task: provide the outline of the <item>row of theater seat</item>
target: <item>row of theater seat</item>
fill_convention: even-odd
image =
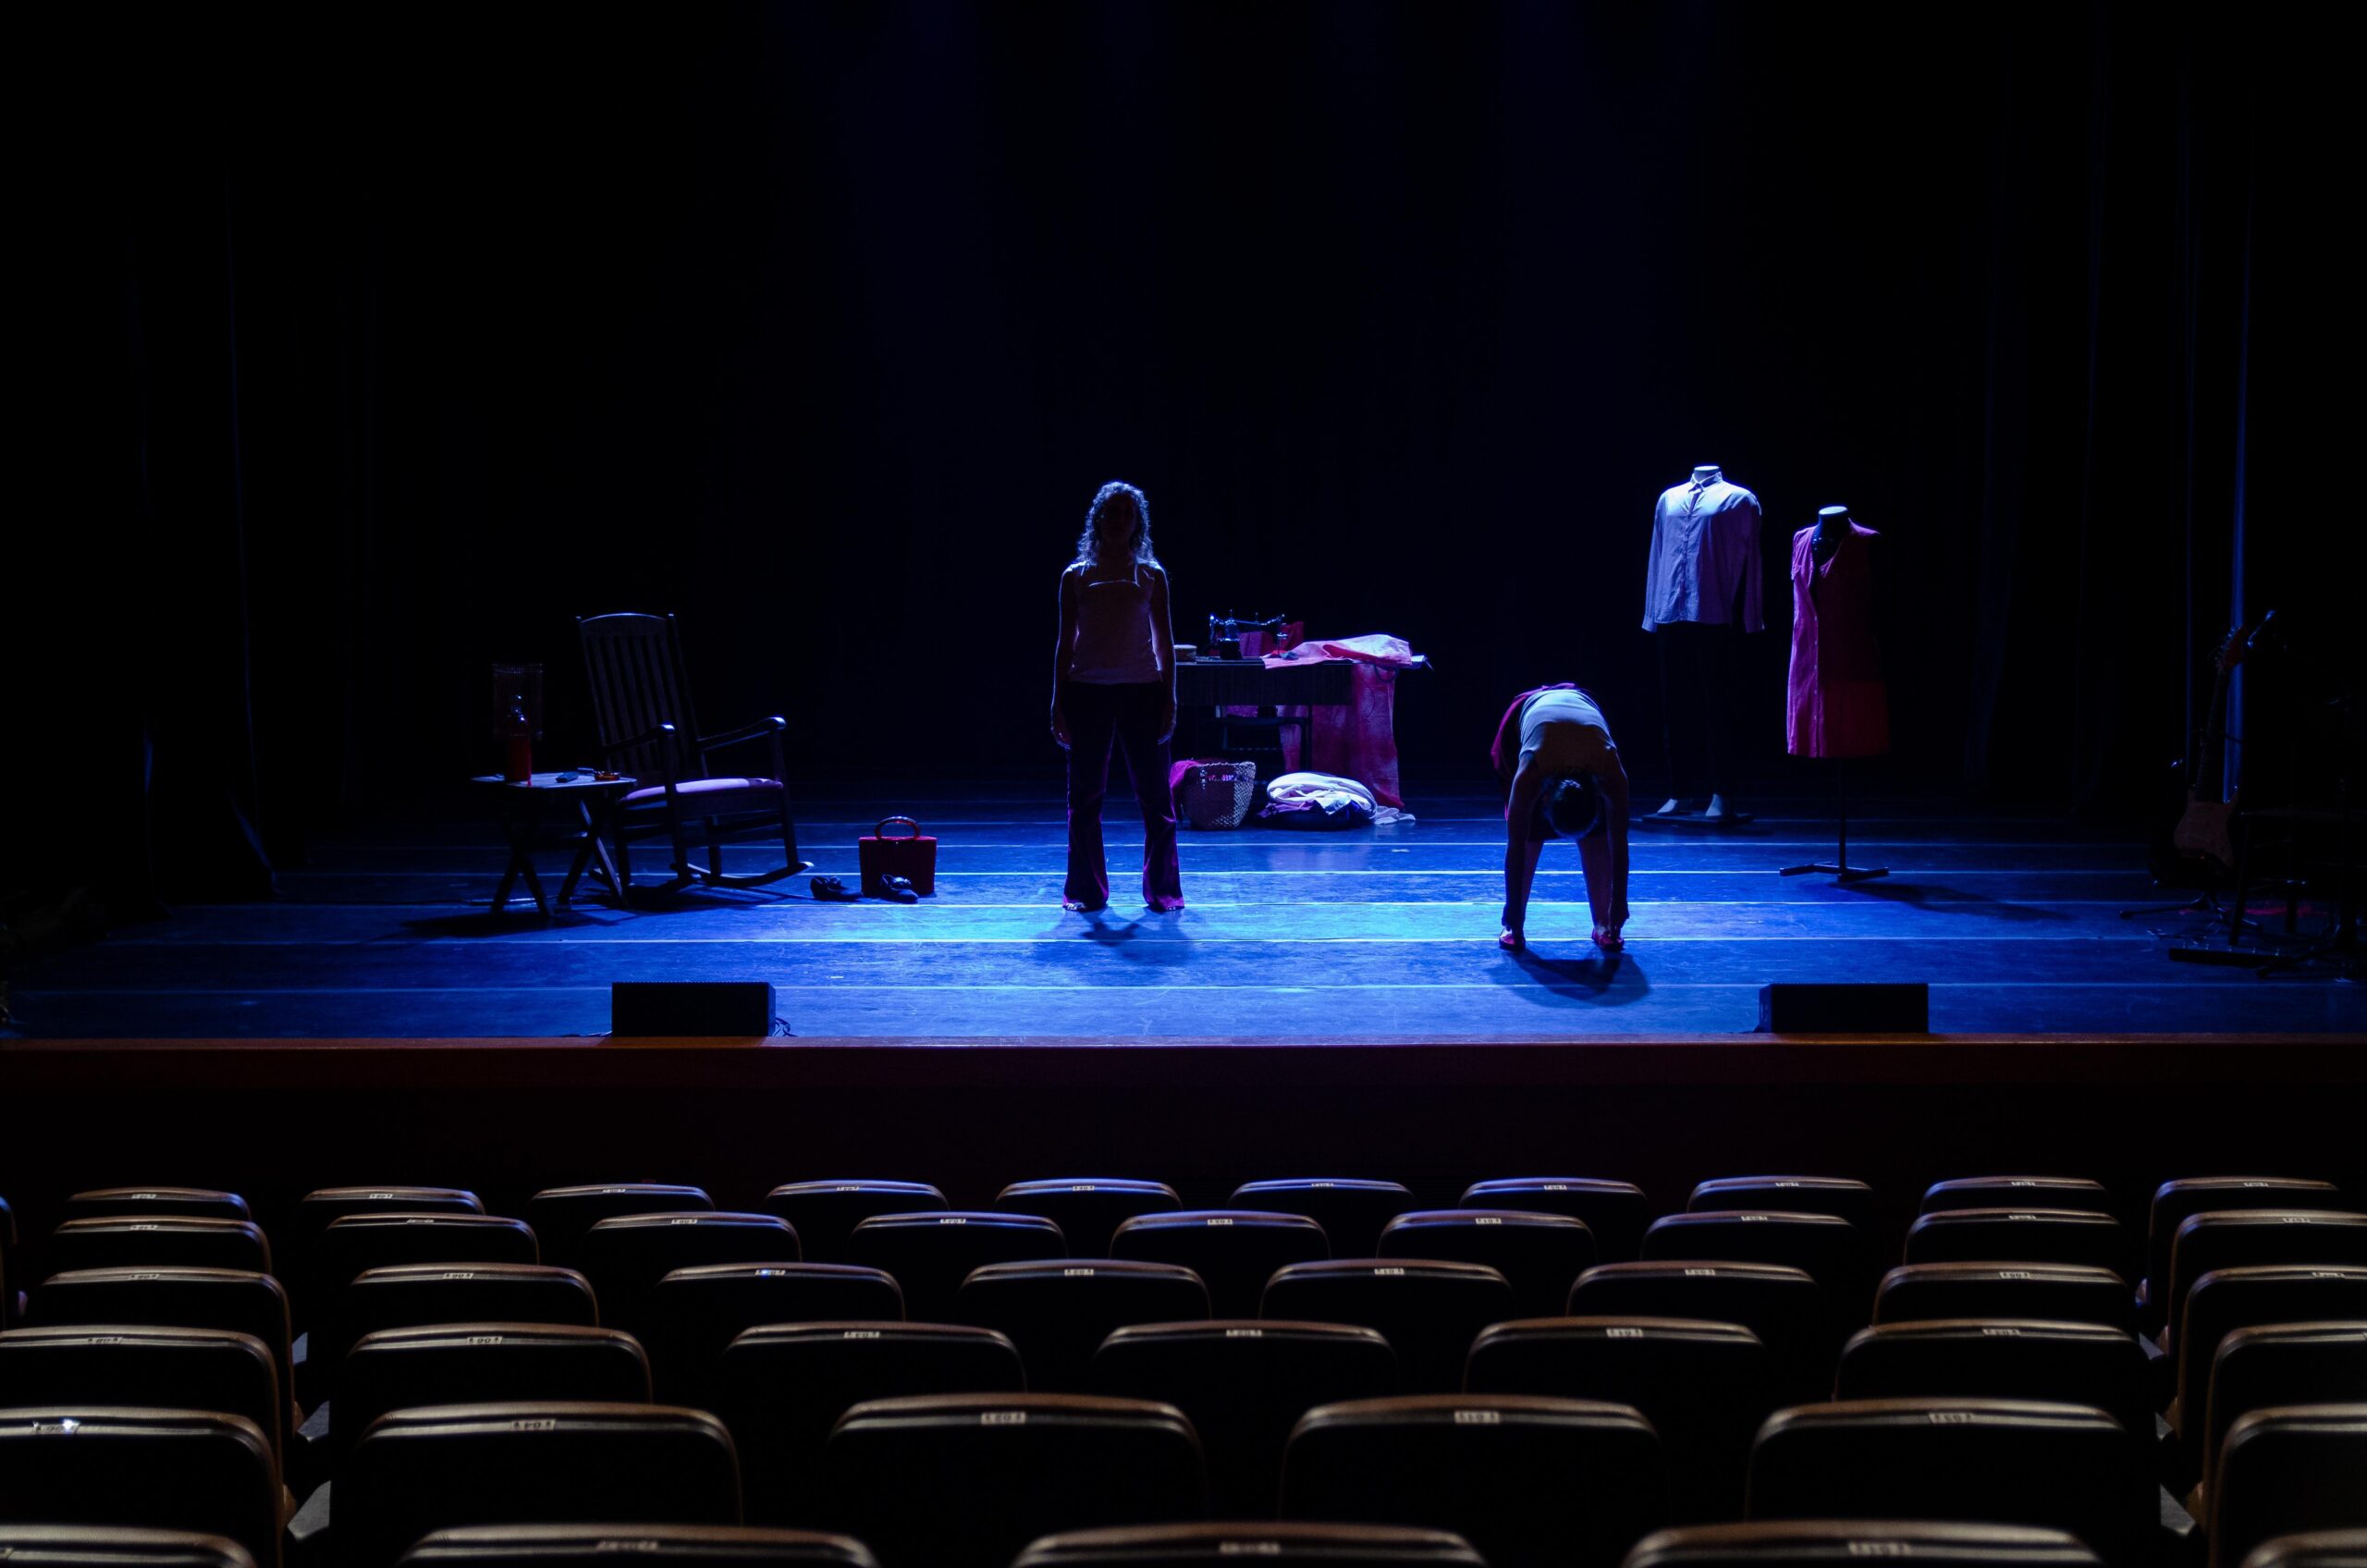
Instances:
[[[1234,1196],[1294,1208],[1184,1211],[1157,1182],[1027,1182],[1002,1196],[1051,1214],[953,1210],[921,1183],[802,1182],[769,1194],[766,1212],[717,1213],[702,1191],[626,1184],[549,1191],[527,1205],[533,1223],[485,1216],[471,1194],[443,1189],[336,1189],[304,1200],[289,1278],[310,1343],[300,1366],[267,1244],[231,1194],[152,1187],[76,1194],[26,1329],[0,1337],[0,1399],[25,1440],[72,1435],[81,1454],[214,1439],[219,1455],[259,1444],[270,1465],[275,1529],[288,1479],[341,1478],[335,1560],[381,1562],[438,1514],[377,1525],[387,1498],[438,1498],[449,1519],[518,1516],[517,1474],[545,1465],[560,1495],[617,1499],[665,1460],[717,1445],[730,1468],[732,1517],[813,1523],[843,1507],[895,1567],[943,1556],[995,1565],[1063,1513],[1038,1509],[1049,1473],[1098,1476],[1094,1461],[1148,1443],[1127,1476],[1166,1476],[1167,1493],[1073,1520],[1289,1513],[1392,1518],[1392,1500],[1512,1487],[1472,1527],[1492,1562],[1606,1563],[1653,1523],[1738,1515],[1748,1464],[1753,1513],[1814,1512],[1802,1490],[1855,1441],[1870,1455],[1969,1444],[1923,1456],[1959,1478],[2038,1462],[2022,1492],[2071,1476],[2061,1499],[2108,1562],[2143,1562],[2158,1545],[2150,1445],[2163,1396],[2176,1425],[2162,1474],[2186,1486],[2231,1466],[2238,1503],[2213,1543],[2255,1539],[2252,1473],[2305,1482],[2272,1520],[2324,1493],[2305,1464],[2261,1461],[2287,1448],[2357,1458],[2358,1412],[2249,1407],[2365,1396],[2367,1223],[2324,1185],[2242,1178],[2165,1184],[2152,1214],[2162,1260],[2135,1297],[2101,1258],[2121,1261],[2116,1221],[2068,1204],[2094,1185],[2030,1177],[1941,1183],[1869,1306],[1870,1193],[1858,1182],[1778,1177],[1704,1183],[1687,1212],[1645,1225],[1641,1193],[1620,1182],[1553,1180],[1480,1183],[1459,1210],[1404,1211],[1404,1189],[1366,1181],[1254,1183]],[[1014,1468],[998,1496],[1033,1500],[1000,1526],[971,1499],[951,1537],[930,1538],[901,1485],[947,1465]],[[248,1412],[247,1430],[123,1410],[173,1386],[176,1410]],[[298,1546],[325,1562],[331,1494],[322,1486],[294,1525]],[[1573,1463],[1590,1479],[1575,1514],[1537,1506]],[[2169,1357],[2130,1330],[2184,1296]],[[556,1397],[567,1403],[459,1415],[418,1407]],[[290,1383],[321,1407],[291,1435]],[[1878,1493],[1894,1513],[1915,1488],[1895,1476]],[[1378,1256],[1330,1259],[1333,1231]]]
[[[1628,1552],[1624,1568],[1847,1568],[1869,1558],[1915,1559],[1959,1568],[2099,1568],[2098,1561],[2075,1537],[2049,1529],[1932,1522],[1786,1521],[1754,1525],[1682,1528],[1655,1533]],[[1420,1528],[1329,1524],[1220,1523],[1069,1531],[1033,1541],[1014,1561],[1012,1568],[1235,1568],[1245,1558],[1289,1568],[1488,1568],[1483,1558],[1459,1535]],[[402,1568],[607,1568],[621,1556],[662,1560],[672,1568],[878,1568],[875,1556],[852,1537],[812,1532],[723,1526],[556,1525],[457,1527],[433,1532],[404,1553]],[[0,1525],[0,1554],[15,1568],[257,1568],[254,1559],[236,1543],[219,1536],[153,1529]],[[2367,1557],[2367,1530],[2300,1533],[2263,1542],[2241,1568],[2357,1568]]]

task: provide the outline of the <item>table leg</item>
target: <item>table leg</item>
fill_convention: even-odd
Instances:
[[[491,912],[497,915],[503,912],[518,879],[521,874],[540,913],[546,917],[552,913],[530,854],[532,824],[513,815],[505,817],[504,826],[510,846],[509,860],[493,900]]]
[[[599,873],[606,877],[612,900],[622,903],[621,881],[605,841],[606,806],[579,796],[576,802],[583,835],[556,903],[560,908],[567,908],[582,876],[596,858]]]

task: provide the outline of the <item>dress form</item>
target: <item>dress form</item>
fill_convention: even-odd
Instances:
[[[1888,748],[1887,704],[1872,624],[1872,582],[1870,545],[1877,533],[1854,522],[1846,507],[1821,508],[1816,523],[1794,535],[1791,567],[1795,610],[1786,712],[1787,749],[1792,754],[1829,759],[1835,781],[1839,847],[1836,861],[1783,867],[1782,875],[1829,873],[1845,884],[1886,875],[1886,868],[1852,867],[1848,861],[1845,758],[1876,755]]]

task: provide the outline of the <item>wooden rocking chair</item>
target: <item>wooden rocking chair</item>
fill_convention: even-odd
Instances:
[[[674,878],[654,891],[673,891],[696,881],[734,888],[761,886],[812,868],[799,854],[783,768],[782,741],[785,721],[777,716],[717,734],[702,735],[697,729],[675,617],[617,612],[577,619],[604,765],[641,780],[619,802],[614,816],[619,879],[631,888],[630,844],[661,836],[672,845]],[[762,875],[732,877],[723,871],[722,844],[779,832],[785,864]],[[719,775],[712,770],[711,753],[759,740],[769,743],[769,776]],[[691,828],[701,824],[709,864],[703,870],[692,861]]]

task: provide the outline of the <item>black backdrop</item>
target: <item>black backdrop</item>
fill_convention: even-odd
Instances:
[[[578,756],[584,722],[570,616],[622,606],[681,611],[705,718],[788,714],[803,778],[1053,778],[1043,715],[1054,579],[1096,484],[1121,476],[1146,486],[1185,641],[1212,608],[1287,608],[1320,633],[1400,632],[1441,667],[1400,694],[1408,775],[1472,782],[1504,695],[1557,678],[1593,685],[1654,786],[1656,691],[1639,596],[1653,495],[1710,460],[1763,497],[1772,630],[1754,642],[1747,711],[1762,786],[1799,786],[1779,753],[1786,535],[1836,501],[1884,533],[1897,783],[2072,807],[2135,808],[2179,740],[2244,559],[2247,602],[2300,622],[2349,598],[2346,551],[2319,516],[2330,258],[2322,250],[2336,98],[2290,91],[2259,12],[2105,4],[1950,11],[1795,6],[1098,4],[846,5],[80,12],[43,23],[26,62],[54,92],[34,153],[38,250],[55,262],[29,313],[40,407],[24,429],[42,501],[9,532],[17,635],[12,778],[110,827],[92,857],[49,835],[20,863],[52,881],[99,864],[121,898],[155,886],[259,891],[324,823],[409,808],[495,760],[481,728],[488,658],[548,662],[555,757]]]

